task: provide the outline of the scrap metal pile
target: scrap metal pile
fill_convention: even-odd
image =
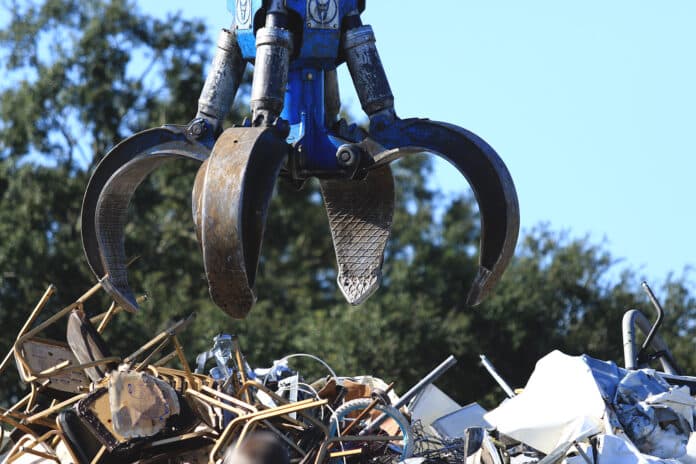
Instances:
[[[115,303],[103,313],[87,318],[83,304],[102,289],[99,283],[72,304],[46,318],[42,313],[55,288],[49,287],[25,323],[0,368],[2,374],[15,361],[17,372],[30,391],[9,408],[0,410],[0,421],[13,431],[2,433],[2,463],[114,463],[139,462],[287,464],[291,463],[518,464],[691,464],[696,463],[696,378],[682,375],[664,340],[657,334],[663,311],[649,291],[658,310],[657,322],[652,326],[640,311],[630,309],[624,317],[625,368],[584,355],[574,357],[555,351],[540,360],[524,389],[513,391],[483,355],[482,363],[510,398],[489,412],[475,402],[462,407],[433,384],[455,361],[452,355],[399,397],[392,384],[371,376],[341,376],[318,357],[304,353],[285,356],[266,368],[251,368],[234,335],[218,334],[209,351],[198,354],[193,370],[178,337],[193,317],[176,322],[128,356],[110,353],[102,335],[115,316],[125,311]],[[327,374],[309,379],[290,366],[292,358],[310,358]],[[65,340],[51,340],[40,335],[67,318]],[[640,349],[636,348],[636,328],[648,335]],[[662,363],[662,372],[642,367],[658,358]]]
[[[475,402],[439,420],[456,423],[458,431],[465,430],[464,435],[468,438],[467,449],[476,451],[465,460],[471,464],[598,464],[696,464],[696,377],[683,375],[665,342],[657,333],[664,315],[662,308],[647,284],[642,283],[657,312],[656,322],[652,325],[644,314],[634,309],[625,312],[623,323],[625,368],[620,368],[614,363],[595,359],[586,355],[572,357],[555,350],[539,360],[524,389],[515,392],[482,355],[484,365],[509,397],[489,413]],[[649,362],[660,359],[662,371],[647,368]],[[646,337],[639,349],[636,342],[638,331]],[[434,460],[406,460],[413,464]],[[448,462],[466,462],[462,460],[444,459]]]
[[[212,463],[252,462],[262,464],[343,462],[388,463],[431,452],[440,436],[414,432],[413,423],[433,415],[432,394],[438,391],[431,383],[456,362],[451,356],[399,398],[384,381],[371,376],[350,377],[338,376],[324,361],[309,354],[289,355],[273,363],[270,368],[251,368],[234,336],[222,334],[215,337],[211,350],[197,355],[195,369],[191,369],[177,335],[192,321],[192,317],[175,323],[128,356],[112,354],[101,336],[114,317],[124,309],[114,303],[106,312],[87,318],[83,304],[102,288],[99,283],[72,304],[36,324],[55,288],[49,288],[31,313],[0,368],[4,373],[14,360],[21,379],[30,391],[12,406],[1,410],[0,422],[12,429],[11,434],[2,429],[3,463],[32,463],[55,462],[67,464],[142,462]],[[318,362],[328,375],[308,380],[288,366],[293,357],[307,357]],[[65,340],[46,339],[40,335],[67,318]],[[462,445],[455,440],[449,445],[458,456]],[[440,392],[445,401],[455,404]],[[180,368],[170,367],[176,361]]]

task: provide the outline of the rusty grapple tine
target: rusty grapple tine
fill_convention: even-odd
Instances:
[[[81,216],[82,242],[88,263],[97,278],[101,280],[105,289],[119,305],[130,311],[137,311],[138,305],[127,281],[126,262],[124,244],[124,230],[128,206],[135,191],[145,177],[164,162],[175,159],[191,159],[202,162],[209,156],[210,150],[202,144],[187,139],[184,134],[184,128],[173,126],[165,126],[160,128],[150,129],[131,136],[113,148],[99,163],[89,181],[83,201]]]
[[[206,274],[212,299],[217,305],[231,316],[240,319],[246,316],[256,300],[254,286],[267,212],[277,177],[290,148],[285,142],[286,134],[275,127],[270,127],[234,128],[227,129],[218,139],[209,158],[199,170],[193,192],[193,208],[194,220],[202,249]]]
[[[373,132],[372,137],[388,149],[373,156],[377,167],[410,153],[417,152],[430,152],[445,158],[463,174],[471,186],[478,203],[481,219],[481,233],[479,267],[477,274],[470,288],[466,304],[473,305],[480,303],[500,279],[513,255],[519,231],[519,209],[517,196],[513,181],[504,163],[494,150],[483,140],[473,133],[454,125],[422,119],[407,119],[395,121],[379,131]]]
[[[329,221],[338,267],[337,283],[348,302],[354,305],[362,304],[379,286],[381,281],[381,270],[385,248],[390,235],[394,208],[394,182],[391,168],[387,164],[369,172],[364,180],[322,180],[320,184]]]

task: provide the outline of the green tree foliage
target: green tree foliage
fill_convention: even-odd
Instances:
[[[139,314],[118,316],[106,334],[113,352],[127,354],[176,317],[196,311],[198,319],[182,337],[189,358],[206,349],[218,331],[239,333],[248,360],[261,367],[290,352],[311,352],[326,359],[341,375],[372,374],[395,380],[402,391],[453,352],[461,361],[439,384],[461,402],[484,398],[489,402],[501,397],[477,359],[484,352],[515,387],[523,385],[537,359],[554,348],[621,361],[620,321],[624,311],[632,306],[653,314],[634,273],[627,271],[616,277],[615,264],[604,247],[542,226],[523,235],[515,259],[493,297],[474,309],[464,307],[463,300],[476,268],[479,220],[473,199],[467,195],[447,202],[427,184],[433,170],[425,158],[413,158],[394,165],[398,195],[393,237],[388,248],[382,289],[362,306],[348,307],[336,289],[335,262],[326,218],[316,184],[299,191],[282,181],[272,203],[257,282],[259,302],[245,321],[233,321],[211,304],[190,214],[190,194],[197,165],[178,161],[154,173],[140,189],[131,207],[126,251],[141,258],[132,267],[130,279],[135,290],[150,297]],[[176,16],[160,19],[143,15],[132,2],[123,0],[39,0],[10,4],[11,17],[0,33],[0,58],[4,76],[0,89],[0,324],[6,329],[0,348],[8,348],[29,311],[49,283],[56,284],[60,292],[50,303],[47,315],[73,300],[94,283],[81,252],[79,216],[81,198],[91,169],[111,146],[135,131],[167,123],[186,123],[193,115],[212,47],[202,23]],[[696,368],[693,350],[695,302],[684,279],[668,278],[659,290],[669,314],[663,333],[687,370]],[[18,392],[17,379],[4,376],[0,378],[0,399]],[[104,295],[88,308],[91,314],[102,310],[110,303]],[[301,366],[313,376],[323,371],[312,366]],[[60,328],[51,336],[62,337]]]
[[[10,3],[11,19],[0,32],[0,51],[4,76],[0,98],[0,220],[2,227],[0,286],[0,323],[16,330],[48,283],[54,283],[60,291],[49,306],[55,310],[73,301],[94,282],[81,252],[79,216],[82,196],[92,168],[112,145],[136,130],[168,123],[185,123],[191,118],[203,80],[203,67],[209,60],[205,29],[201,21],[190,21],[174,15],[161,20],[140,14],[133,2],[125,1],[50,1]],[[129,231],[129,250],[152,250],[167,274],[168,281],[180,283],[172,270],[194,269],[200,275],[200,263],[191,264],[192,257],[197,257],[190,217],[190,191],[196,166],[174,163],[150,178],[140,193],[132,214],[140,220]],[[171,313],[152,311],[132,319],[122,318],[113,327],[114,351],[129,349],[151,335]],[[189,300],[188,288],[161,302],[167,309],[182,306],[172,302]],[[4,378],[0,384],[5,391],[15,391],[15,380]],[[91,310],[98,311],[108,304],[104,297]],[[10,335],[2,340],[3,349],[13,341]],[[195,295],[200,298],[206,292],[195,286]]]

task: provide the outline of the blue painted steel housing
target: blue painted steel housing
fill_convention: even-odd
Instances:
[[[360,0],[286,0],[286,6],[290,12],[292,24],[299,18],[302,25],[300,36],[294,38],[295,45],[299,44],[299,50],[293,50],[284,107],[281,117],[289,122],[291,127],[287,141],[302,153],[305,168],[314,171],[338,171],[339,167],[336,160],[336,150],[343,142],[331,136],[325,124],[324,83],[325,71],[334,70],[338,63],[342,19],[349,13],[359,9]],[[263,14],[263,0],[227,0],[228,8],[234,15],[238,42],[244,59],[252,63],[256,57],[255,24],[262,24],[264,19],[256,16]],[[324,8],[322,17],[317,17],[317,7],[320,3]]]

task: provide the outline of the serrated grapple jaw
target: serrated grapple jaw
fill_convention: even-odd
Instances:
[[[169,159],[187,158],[201,163],[192,192],[192,211],[211,297],[216,304],[232,317],[244,319],[257,299],[255,284],[270,201],[278,178],[285,179],[300,187],[309,177],[319,178],[336,257],[338,285],[349,304],[361,304],[380,286],[385,249],[391,233],[395,198],[391,162],[413,153],[430,153],[448,160],[468,180],[478,202],[481,224],[479,267],[473,282],[461,282],[469,305],[481,303],[501,278],[514,253],[519,227],[519,206],[513,181],[503,161],[485,141],[471,132],[451,124],[421,119],[398,119],[394,110],[394,99],[376,48],[372,28],[362,25],[359,16],[365,4],[356,0],[333,0],[322,17],[309,1],[306,8],[296,7],[303,2],[274,1],[252,2],[237,0],[246,7],[232,32],[224,30],[200,99],[197,117],[187,127],[169,126],[142,132],[125,140],[104,157],[89,182],[82,209],[83,244],[89,265],[114,299],[126,309],[135,310],[138,306],[127,281],[124,235],[127,208],[136,188],[150,172]],[[346,62],[362,106],[370,120],[369,131],[339,121],[340,101],[335,66]],[[247,61],[255,63],[250,102],[251,117],[242,124],[223,131],[222,126],[240,84]]]

